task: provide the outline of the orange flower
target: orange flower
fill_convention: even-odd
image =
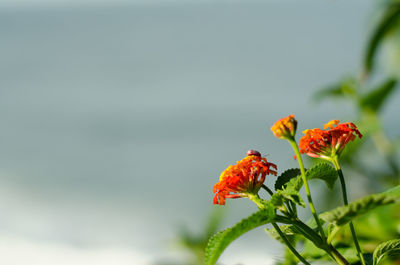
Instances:
[[[362,135],[357,128],[355,124],[351,123],[341,123],[340,125],[338,120],[333,120],[324,125],[324,129],[328,130],[322,130],[317,128],[310,130],[306,130],[302,133],[306,134],[300,140],[299,144],[300,152],[308,155],[315,158],[320,158],[324,159],[329,160],[334,156],[340,154],[348,142],[354,140],[357,136],[361,139]]]
[[[288,115],[290,116],[281,119],[276,122],[275,123],[271,128],[271,130],[277,138],[284,139],[293,139],[295,135],[297,127],[297,122],[294,118],[294,115]]]
[[[240,161],[238,161],[236,165],[231,165],[221,173],[219,182],[214,185],[213,192],[216,193],[213,200],[213,204],[225,205],[226,198],[237,198],[246,197],[250,194],[257,194],[264,182],[267,174],[271,174],[276,175],[277,173],[275,170],[277,169],[276,165],[268,162],[266,158],[262,157],[260,153],[256,151],[250,150],[247,157],[246,157]]]

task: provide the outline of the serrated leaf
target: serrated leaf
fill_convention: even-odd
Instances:
[[[295,178],[290,179],[290,181],[285,184],[285,190],[291,190],[299,192],[301,189],[303,185],[303,181],[301,175],[299,175]]]
[[[285,187],[283,186],[292,179],[297,177],[297,176],[301,174],[300,169],[298,168],[293,168],[285,171],[279,176],[278,177],[275,183],[275,190],[281,190]]]
[[[394,239],[380,244],[374,251],[373,256],[373,265],[378,265],[383,258],[388,256],[399,255],[400,255],[400,239]]]
[[[319,163],[314,166],[308,170],[307,169],[306,175],[308,180],[313,179],[320,179],[324,181],[328,187],[328,188],[332,189],[338,177],[338,175],[336,171],[330,164],[326,163]]]
[[[378,207],[391,204],[400,202],[400,188],[396,186],[396,188],[383,193],[370,195],[349,204],[349,205],[336,208],[335,209],[321,214],[320,217],[327,222],[332,223],[336,226],[342,226],[348,223],[353,219],[374,209]]]
[[[280,209],[280,210],[284,208],[284,203],[288,201],[292,201],[294,203],[303,207],[305,207],[305,204],[298,191],[293,189],[294,188],[288,188],[290,189],[285,188],[284,190],[277,190],[272,196],[270,201],[276,208]]]
[[[395,79],[389,79],[383,84],[377,88],[373,90],[363,97],[361,99],[360,104],[363,109],[369,110],[374,112],[378,112],[381,108],[383,104],[385,101],[394,90],[396,88],[397,80]]]
[[[305,208],[305,204],[299,193],[299,192],[303,185],[303,181],[299,169],[289,169],[282,174],[279,181],[275,184],[276,192],[271,199],[272,204],[279,208],[283,206],[284,202],[290,201]],[[326,182],[327,186],[332,189],[336,180],[338,176],[336,171],[333,167],[326,163],[321,163],[314,166],[310,169],[306,171],[306,177],[308,180],[315,179],[320,179]],[[294,176],[297,172],[300,175]]]
[[[393,28],[397,23],[400,17],[400,3],[392,3],[387,5],[384,15],[375,29],[370,39],[369,39],[366,51],[364,58],[364,68],[365,74],[369,74],[373,68],[375,60],[376,52],[383,40],[386,36]]]
[[[211,237],[207,245],[205,253],[205,265],[214,265],[222,253],[226,248],[229,244],[242,235],[251,230],[262,225],[266,224],[271,222],[275,216],[275,211],[271,204],[266,210],[261,210],[244,219],[232,227],[224,230],[218,233]]]
[[[325,162],[314,165],[313,167],[306,171],[306,176],[307,180],[316,179],[320,179],[324,181],[328,187],[328,188],[332,189],[338,177],[336,170],[329,164]],[[303,181],[301,177],[301,175],[300,175],[295,178],[290,179],[290,181],[285,184],[285,188],[289,190],[293,189],[299,192],[303,185]]]

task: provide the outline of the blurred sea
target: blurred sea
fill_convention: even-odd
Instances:
[[[249,148],[259,150],[282,169],[295,165],[288,145],[274,138],[268,129],[276,119],[292,113],[298,118],[300,130],[317,127],[334,118],[353,119],[355,111],[347,105],[331,103],[316,104],[311,101],[312,92],[358,71],[372,11],[370,2],[362,1],[284,1],[235,3],[221,2],[139,5],[119,5],[0,9],[0,204],[0,236],[6,256],[0,255],[0,264],[26,264],[14,255],[24,250],[25,258],[33,264],[43,264],[52,257],[65,256],[66,264],[144,264],[167,257],[172,258],[178,254],[167,247],[182,223],[199,232],[211,207],[212,187],[225,167],[243,157]],[[241,239],[228,249],[222,260],[230,264],[236,264],[256,255],[260,258],[252,264],[264,264],[280,255],[280,246],[258,231]],[[228,226],[256,209],[248,201],[237,200],[228,202]],[[385,113],[399,112],[399,106],[390,103]],[[385,114],[386,119],[394,119],[393,128],[398,128],[399,118]]]

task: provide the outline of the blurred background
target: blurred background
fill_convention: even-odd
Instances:
[[[341,101],[313,100],[316,91],[340,80],[351,80],[359,75],[367,42],[379,16],[380,5],[373,1],[269,0],[262,1],[150,0],[145,1],[93,0],[0,0],[0,7],[0,200],[0,264],[99,264],[185,264],[192,254],[179,247],[179,236],[189,232],[200,236],[212,210],[221,206],[212,206],[212,189],[222,170],[243,157],[248,149],[257,149],[281,170],[297,166],[288,145],[274,138],[269,128],[276,120],[293,113],[299,121],[299,132],[307,128],[320,127],[329,120],[355,121],[359,119],[357,107]],[[271,264],[282,259],[282,247],[260,230],[250,232],[230,246],[220,259],[222,264]],[[388,139],[398,139],[400,119],[400,93],[393,93],[386,103],[380,117]],[[255,211],[256,207],[246,200],[230,200],[219,227],[226,227]],[[385,62],[370,82],[378,82],[382,76],[398,74],[392,50],[399,47],[389,43],[379,58]],[[351,185],[348,192],[355,198],[380,187],[371,186],[365,178],[360,178],[366,189]],[[369,165],[386,168],[371,155],[365,159]],[[275,179],[269,178],[266,183],[271,186]]]

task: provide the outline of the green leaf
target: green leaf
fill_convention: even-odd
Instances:
[[[336,208],[335,209],[321,214],[320,217],[324,220],[337,226],[342,226],[348,223],[353,219],[374,209],[381,206],[388,205],[394,203],[400,203],[400,187],[395,188],[383,193],[370,195],[349,204],[349,205]]]
[[[383,84],[377,88],[373,90],[363,97],[361,99],[360,104],[363,109],[369,110],[374,112],[378,112],[381,108],[383,104],[385,101],[394,90],[396,88],[397,80],[395,79],[389,79]]]
[[[283,186],[292,179],[297,177],[297,176],[301,174],[300,169],[298,168],[293,168],[285,171],[279,176],[278,177],[275,183],[275,190],[281,190],[285,187]]]
[[[305,207],[305,204],[298,191],[292,188],[286,188],[283,190],[277,190],[272,196],[270,201],[274,206],[280,210],[284,210],[284,203],[288,201],[290,201],[303,207]]]
[[[371,38],[369,39],[367,47],[364,58],[364,68],[365,74],[369,74],[373,69],[375,60],[376,52],[384,39],[387,35],[393,28],[393,27],[397,25],[397,22],[400,17],[400,3],[392,3],[388,4],[382,17],[382,18],[372,34]]]
[[[380,244],[374,251],[373,256],[373,265],[375,265],[379,264],[382,259],[387,256],[391,256],[398,255],[400,254],[400,239],[394,239]]]
[[[328,187],[328,188],[332,189],[338,177],[338,175],[336,171],[330,164],[326,163],[319,163],[312,167],[311,169],[307,170],[306,175],[308,180],[315,179],[320,179],[324,181]]]
[[[211,237],[206,248],[205,259],[205,265],[214,265],[222,253],[226,248],[229,244],[242,235],[251,230],[262,225],[266,224],[271,222],[275,216],[275,210],[271,204],[266,210],[261,210],[244,219],[232,227],[224,230],[218,233]]]
[[[306,171],[306,176],[307,180],[318,179],[325,181],[325,182],[328,187],[328,188],[332,189],[338,177],[336,170],[331,166],[327,163],[323,162],[315,165],[313,167]],[[300,191],[303,185],[303,181],[301,175],[300,175],[295,178],[290,179],[290,181],[285,184],[285,189],[288,190],[293,190]]]
[[[303,185],[303,181],[299,169],[290,169],[282,173],[275,184],[276,193],[272,196],[271,201],[272,204],[279,209],[279,208],[283,207],[286,201],[291,201],[300,206],[305,207],[305,204],[299,193],[299,192]],[[306,176],[308,180],[315,179],[320,179],[324,180],[329,188],[332,189],[336,180],[338,176],[336,170],[331,166],[327,163],[321,163],[317,164],[310,169],[306,171]]]
[[[301,189],[303,185],[303,181],[301,175],[299,175],[295,178],[293,178],[285,184],[284,190],[287,190],[299,192]]]

